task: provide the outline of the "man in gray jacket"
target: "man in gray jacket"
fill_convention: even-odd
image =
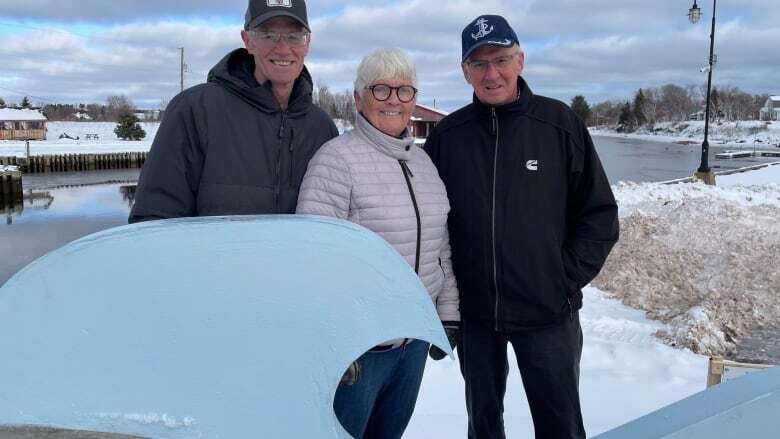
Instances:
[[[310,32],[304,0],[289,0],[274,2],[263,0],[250,0],[241,34],[245,47],[229,53],[209,73],[207,83],[186,90],[174,98],[169,105],[141,174],[129,222],[178,217],[220,215],[294,213],[300,185],[309,160],[323,143],[338,135],[335,125],[326,114],[312,103],[312,80],[303,62],[309,50]]]

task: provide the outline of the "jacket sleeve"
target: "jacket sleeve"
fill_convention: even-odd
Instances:
[[[141,172],[133,206],[129,218],[130,223],[158,219],[193,216],[197,214],[196,197],[203,161],[202,147],[197,126],[206,126],[196,121],[191,107],[184,96],[180,94],[170,104],[153,142],[150,152]]]
[[[439,160],[440,142],[438,132],[435,126],[427,138],[424,147],[425,152],[428,154],[437,169],[439,169]]]
[[[563,261],[569,283],[579,289],[588,284],[599,272],[604,264],[609,253],[619,237],[618,208],[608,180],[599,159],[591,138],[585,126],[580,122],[579,142],[582,146],[571,163],[567,205],[567,234],[563,248]]]
[[[348,166],[340,155],[326,143],[318,151],[310,161],[305,175],[302,182],[297,204],[296,213],[328,216],[346,220],[349,216],[352,185],[351,175]]]
[[[453,322],[460,322],[459,303],[459,293],[451,262],[451,250],[449,242],[449,234],[446,226],[444,229],[444,235],[440,252],[440,262],[444,275],[444,282],[443,287],[436,300],[436,307],[442,323]]]

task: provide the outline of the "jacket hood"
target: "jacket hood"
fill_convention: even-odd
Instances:
[[[210,70],[207,81],[224,87],[261,111],[271,113],[282,111],[271,89],[270,81],[260,85],[254,77],[255,64],[253,56],[244,48],[239,48],[229,53]],[[306,112],[312,103],[313,82],[305,65],[295,83],[288,104],[287,112],[292,116]]]
[[[521,76],[518,76],[517,80],[517,84],[519,96],[516,100],[506,104],[498,106],[492,106],[481,102],[475,92],[473,95],[473,104],[479,113],[489,114],[492,108],[495,108],[497,112],[514,111],[528,111],[532,99],[534,95],[529,86]]]

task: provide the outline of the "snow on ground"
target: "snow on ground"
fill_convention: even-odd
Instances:
[[[596,435],[704,389],[706,384],[707,358],[682,349],[676,349],[665,345],[653,336],[654,332],[666,328],[664,324],[646,319],[643,312],[626,307],[597,289],[588,287],[584,291],[584,305],[580,315],[584,336],[584,345],[581,366],[581,400],[585,425],[588,436]],[[467,422],[463,386],[457,361],[447,358],[438,362],[428,361],[420,394],[414,414],[404,438],[417,439],[465,437]],[[508,438],[533,437],[533,426],[511,347],[508,351],[510,368],[505,405],[505,424]]]
[[[604,268],[593,284],[629,306],[646,311],[649,317],[669,324],[668,328],[659,330],[657,335],[671,345],[683,346],[706,355],[727,355],[734,352],[737,341],[751,330],[775,324],[780,317],[780,271],[776,267],[780,244],[780,163],[754,171],[717,177],[717,187],[698,184],[621,184],[614,188],[621,215],[621,238],[610,255]]]
[[[726,146],[736,148],[753,148],[771,150],[780,145],[780,121],[733,121],[720,123],[716,122],[710,123],[708,138],[711,146]],[[685,121],[683,122],[665,122],[643,127],[632,133],[619,133],[612,127],[601,126],[589,128],[592,135],[629,138],[644,140],[675,143],[701,143],[704,135],[704,121]]]
[[[145,140],[138,141],[125,141],[117,138],[113,130],[117,123],[109,122],[49,122],[46,141],[30,141],[30,155],[91,153],[140,152],[148,151],[159,126],[159,122],[140,122],[141,126],[146,132]],[[25,141],[0,141],[0,156],[11,156],[24,157],[26,153]],[[86,139],[86,134],[97,134],[99,139]],[[74,139],[78,137],[79,141],[66,138],[59,139],[61,134],[66,134]]]
[[[585,337],[581,368],[581,398],[585,427],[591,437],[705,389],[708,357],[691,351],[722,352],[733,348],[733,341],[751,325],[780,319],[780,275],[774,266],[780,251],[780,163],[757,170],[717,178],[718,187],[699,184],[621,184],[613,188],[620,208],[621,238],[600,276],[584,292],[584,304],[580,316]],[[447,358],[439,362],[428,361],[417,408],[404,437],[413,439],[455,437],[464,437],[467,423],[462,381],[456,361]],[[510,370],[505,409],[507,437],[533,437],[532,421],[512,351],[508,349]]]
[[[159,127],[159,122],[140,122],[141,126],[146,132],[146,138],[140,141],[125,141],[117,138],[113,130],[117,123],[109,122],[49,122],[46,141],[30,141],[30,155],[44,155],[104,153],[129,152],[145,152],[150,150],[153,141]],[[26,146],[24,141],[0,141],[0,156],[9,156],[26,157]],[[340,134],[351,129],[352,125],[346,120],[338,119],[334,121]],[[98,134],[98,139],[87,139],[87,134]],[[64,134],[77,140],[59,137]]]

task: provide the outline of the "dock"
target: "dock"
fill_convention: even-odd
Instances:
[[[752,157],[780,157],[780,151],[727,151],[715,154],[715,158],[720,159],[730,159]]]
[[[7,165],[18,167],[22,173],[78,172],[85,171],[119,169],[128,169],[141,168],[148,157],[148,152],[129,152],[125,153],[81,154],[47,155],[35,155],[28,158],[22,157],[0,157],[0,166]]]
[[[3,208],[13,206],[21,203],[23,198],[22,183],[22,173],[19,167],[7,165],[0,165],[0,204]]]
[[[720,159],[727,159],[744,158],[753,156],[753,151],[726,151],[724,152],[715,154],[715,158]]]

